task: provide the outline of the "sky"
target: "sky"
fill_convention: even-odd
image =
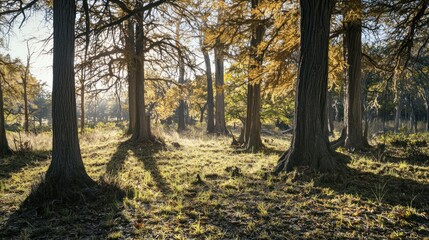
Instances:
[[[25,62],[28,54],[27,47],[27,40],[29,41],[30,51],[34,52],[30,62],[30,73],[42,82],[46,84],[48,89],[52,89],[52,56],[49,52],[52,47],[52,40],[45,45],[42,41],[51,35],[52,28],[51,23],[47,23],[44,18],[44,12],[33,12],[31,16],[27,20],[20,28],[19,26],[21,22],[20,20],[14,24],[12,31],[6,40],[7,41],[7,45],[6,49],[0,49],[1,53],[10,55],[12,59],[16,58],[20,58],[22,62]]]

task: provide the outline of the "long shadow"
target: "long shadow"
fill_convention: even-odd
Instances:
[[[10,177],[14,173],[19,172],[23,168],[30,165],[34,164],[34,165],[41,161],[45,161],[49,159],[52,151],[31,151],[33,152],[21,153],[15,153],[12,155],[2,159],[0,159],[0,179],[6,179]]]
[[[233,209],[247,214],[236,214],[231,209],[227,210],[227,206],[206,205],[202,202],[195,201],[190,210],[207,208],[208,215],[206,222],[220,228],[224,231],[226,238],[238,237],[245,239],[257,239],[260,235],[254,234],[261,229],[267,229],[267,238],[274,239],[289,239],[284,235],[286,230],[292,225],[296,225],[311,232],[310,230],[319,228],[318,221],[326,221],[331,218],[323,212],[316,210],[311,210],[311,203],[306,210],[302,211],[308,213],[301,215],[294,215],[290,218],[281,216],[284,213],[276,213],[278,211],[291,214],[293,208],[300,200],[289,199],[288,204],[284,204],[283,199],[269,197],[270,189],[257,184],[260,180],[255,180],[255,190],[248,196],[237,190],[236,192],[226,193],[225,190],[214,187],[211,190],[217,194],[213,196],[227,194],[229,199],[233,198],[238,203]],[[337,194],[324,196],[323,191],[315,187],[303,200],[306,201],[312,198],[312,194],[322,195],[320,197],[328,199],[336,198],[340,194],[348,194],[359,195],[363,201],[368,200],[394,206],[399,205],[407,207],[410,206],[422,212],[429,213],[429,184],[421,183],[420,182],[387,175],[381,175],[359,171],[352,169],[348,169],[349,173],[343,183],[336,184],[319,182],[315,180],[316,187],[326,187],[334,190]],[[407,222],[414,225],[406,227],[407,231],[419,225],[428,224],[429,222],[426,217],[416,214],[412,214],[405,218]],[[266,217],[258,216],[257,203],[254,208],[241,206],[251,205],[256,202],[267,202],[267,206],[274,206]],[[294,236],[290,239],[318,239],[317,235],[313,236],[298,235],[304,233],[300,230],[291,229]],[[247,232],[248,222],[253,220],[257,219],[260,226],[257,226],[255,233],[251,232]],[[297,191],[293,194],[299,195],[303,194],[300,187],[296,186],[288,191]],[[284,181],[280,178],[276,178],[276,185],[285,185]],[[325,233],[330,238],[337,238],[334,231]],[[274,226],[270,220],[274,218],[278,218]],[[391,231],[397,227],[389,226],[387,231]],[[420,236],[424,235],[424,229],[418,234]],[[248,180],[248,176],[243,176],[243,180]],[[191,215],[189,217],[194,218],[197,222],[198,218]],[[284,192],[283,188],[278,189],[277,187],[273,188]],[[377,216],[377,208],[373,216]],[[383,232],[387,237],[390,232],[387,233]],[[221,197],[218,202],[222,204]],[[206,180],[210,185],[214,184]],[[293,210],[293,214],[295,214],[297,210]],[[186,215],[191,211],[185,211]],[[315,214],[310,217],[307,214]],[[377,231],[366,233],[371,234]],[[303,199],[299,196],[297,199]],[[351,230],[355,227],[349,227]]]
[[[129,191],[122,189],[118,185],[104,182],[99,182],[95,188],[91,189],[93,197],[89,198],[83,197],[78,201],[70,202],[62,202],[62,200],[58,200],[47,202],[41,205],[30,206],[23,204],[12,214],[8,217],[6,222],[0,222],[0,239],[109,239],[119,234],[132,238],[134,234],[132,230],[132,225],[122,213],[124,209],[122,201]],[[82,191],[82,195],[88,193]]]
[[[164,148],[163,144],[149,142],[141,144],[129,140],[120,144],[111,158],[107,165],[106,172],[114,176],[117,175],[122,168],[128,156],[128,151],[131,151],[136,157],[139,161],[143,163],[143,168],[151,174],[152,178],[155,182],[157,188],[165,195],[169,195],[172,191],[168,183],[162,175],[158,167],[157,159],[153,156]]]
[[[416,154],[415,156],[397,157],[398,156],[386,155],[386,156],[384,160],[385,162],[396,163],[404,162],[404,161],[416,166],[425,167],[429,166],[429,156],[425,154]]]
[[[122,142],[117,148],[115,152],[112,156],[109,162],[107,163],[106,170],[107,173],[112,175],[113,176],[117,176],[123,167],[124,163],[128,156],[128,149],[131,149],[133,145],[132,146],[133,143],[129,140]]]
[[[123,189],[116,183],[107,183],[102,180],[96,184],[95,191],[89,194],[90,197],[83,197],[80,201],[64,203],[60,201],[62,200],[49,202],[41,206],[26,206],[22,205],[8,217],[6,213],[1,213],[4,221],[0,223],[0,239],[20,239],[24,238],[37,239],[110,239],[116,238],[125,239],[137,237],[132,223],[122,213],[124,209],[123,199],[134,192],[129,189]],[[164,147],[156,144],[148,145],[149,144],[140,145],[127,141],[120,144],[111,158],[106,167],[108,173],[114,176],[119,174],[127,159],[130,151],[143,163],[144,167],[151,175],[157,187],[164,194],[168,194],[172,192],[167,182],[160,172],[156,158],[153,156]],[[9,167],[7,171],[3,170],[3,172],[11,173],[27,165],[30,162],[23,162],[13,167]],[[86,196],[87,192],[81,192]]]
[[[375,161],[393,163],[398,163],[405,162],[418,166],[425,167],[429,166],[429,155],[423,152],[418,151],[411,155],[410,154],[406,154],[402,156],[400,156],[396,153],[389,147],[389,148],[386,152],[383,148],[381,151],[379,146],[375,146],[375,147],[364,153],[361,153],[366,157],[374,159]],[[405,149],[401,149],[397,151],[407,152],[406,151]]]
[[[344,182],[335,184],[321,182],[315,183],[319,186],[328,187],[341,194],[346,193],[359,195],[362,199],[376,202],[385,203],[393,206],[397,205],[410,206],[425,212],[429,212],[429,184],[419,182],[414,180],[388,175],[382,173],[378,174],[360,171],[355,169],[349,169],[349,174],[344,178]]]
[[[273,147],[264,146],[261,150],[256,153],[271,154],[281,155],[286,151],[284,150],[280,150]],[[251,151],[243,147],[239,146],[232,146],[232,152],[235,154],[247,154],[252,153]]]

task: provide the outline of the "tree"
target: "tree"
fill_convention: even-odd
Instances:
[[[0,158],[2,158],[8,155],[12,152],[10,148],[9,147],[8,142],[6,137],[5,122],[4,112],[3,95],[3,85],[1,80],[0,82]]]
[[[346,86],[345,109],[345,120],[346,130],[345,147],[349,149],[363,149],[369,145],[363,136],[362,121],[362,89],[361,85],[362,79],[362,66],[361,62],[362,56],[362,42],[361,38],[362,30],[362,5],[361,0],[352,0],[347,7],[349,8],[345,17],[346,21],[345,21],[347,48],[347,56],[348,70]]]
[[[127,20],[126,51],[127,67],[128,89],[129,115],[129,125],[127,133],[131,134],[135,131],[136,125],[136,111],[137,113],[136,104],[136,80],[135,73],[136,75],[135,62],[135,35],[134,24],[132,20]]]
[[[426,56],[422,56],[417,58],[414,65],[413,70],[413,78],[414,80],[417,84],[417,88],[419,91],[424,101],[423,105],[424,104],[426,112],[426,128],[425,126],[426,131],[429,131],[429,73],[429,66],[428,68],[429,62],[429,58],[426,54]]]
[[[1,76],[0,83],[0,158],[2,158],[12,153],[11,149],[9,147],[8,142],[6,136],[5,124],[4,109],[3,85],[3,82],[5,82],[5,74],[7,74],[3,71],[4,67],[5,69],[9,63],[3,60],[2,57],[4,56],[0,56],[0,78]]]
[[[132,139],[141,142],[147,141],[152,139],[152,136],[150,132],[150,118],[146,117],[145,92],[145,71],[144,67],[145,59],[144,20],[144,12],[139,12],[136,16],[137,23],[136,32],[136,76],[136,108],[137,112],[136,117],[136,127],[132,136]]]
[[[263,146],[261,138],[261,121],[260,117],[261,105],[261,76],[263,60],[263,54],[257,51],[263,40],[265,29],[264,22],[256,17],[256,13],[258,6],[262,1],[258,0],[252,0],[251,4],[252,12],[252,19],[256,21],[252,29],[250,45],[250,64],[248,74],[249,74],[248,78],[247,115],[244,136],[246,148],[253,152],[259,151]]]
[[[29,122],[28,103],[28,89],[30,74],[30,64],[31,58],[33,54],[30,49],[28,41],[27,42],[27,55],[25,68],[21,78],[22,78],[23,91],[24,109],[24,129],[25,133],[29,133]]]
[[[207,20],[208,22],[208,17],[209,13],[200,9],[199,10],[203,22],[199,25],[198,30],[200,34],[200,47],[204,58],[205,68],[206,81],[207,89],[207,101],[206,99],[207,107],[207,134],[211,134],[215,133],[215,120],[214,105],[213,88],[212,69],[210,57],[209,52],[209,47],[207,43],[206,34],[208,27]],[[199,6],[203,2],[198,2]]]
[[[396,100],[395,113],[394,130],[395,133],[398,133],[401,123],[402,105],[402,100],[401,93],[399,90],[398,95],[398,96]]]
[[[178,51],[178,66],[179,70],[178,83],[180,84],[184,84],[185,82],[185,66],[184,57],[182,51],[180,47],[180,30],[181,18],[180,16],[176,24],[176,39],[177,43],[176,43]],[[183,98],[183,96],[182,95],[179,101],[179,107],[177,111],[178,115],[178,131],[180,132],[185,130],[186,129],[185,122],[185,102]]]
[[[225,46],[220,38],[217,38],[214,48],[215,62],[215,78],[216,94],[216,98],[215,105],[216,103],[215,116],[215,128],[217,134],[228,134],[228,131],[226,127],[225,115],[224,92],[224,56]],[[221,5],[218,11],[218,24],[221,24],[223,19],[223,11],[224,0],[220,0],[219,4]]]
[[[298,166],[307,166],[317,171],[324,172],[338,172],[339,166],[333,152],[330,147],[328,139],[326,107],[328,86],[328,53],[331,13],[335,4],[335,0],[300,0],[301,16],[301,33],[299,73],[297,82],[294,127],[294,134],[290,148],[280,159],[275,171],[277,173],[281,171],[289,171]]]
[[[201,50],[203,54],[206,68],[205,74],[206,72],[207,88],[207,133],[211,134],[215,132],[214,115],[214,107],[213,88],[213,84],[211,66],[210,56],[207,50],[207,47],[205,43],[205,39],[204,34],[201,41]]]
[[[47,119],[50,123],[51,114],[50,111],[51,106],[51,102],[50,95],[45,91],[43,90],[39,92],[34,101],[34,104],[33,115],[38,122],[39,122],[39,126],[43,126],[43,120]]]
[[[75,86],[74,75],[74,35],[76,11],[76,6],[74,1],[64,0],[55,0],[53,6],[53,14],[54,30],[53,39],[54,43],[53,54],[53,76],[52,99],[53,139],[52,161],[47,171],[45,181],[48,186],[52,186],[54,195],[61,195],[65,192],[89,187],[96,184],[88,175],[85,170],[80,151],[78,135],[76,112]]]

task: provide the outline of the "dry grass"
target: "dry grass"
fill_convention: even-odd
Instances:
[[[47,168],[49,161],[30,154],[16,156],[3,160],[0,164],[0,238],[11,239],[41,238],[138,239],[300,239],[347,238],[357,239],[376,238],[412,238],[421,239],[429,235],[428,213],[429,209],[429,167],[407,162],[406,158],[399,162],[378,162],[371,153],[351,155],[352,159],[348,165],[351,173],[341,183],[326,183],[321,175],[313,174],[307,175],[301,170],[275,177],[270,174],[281,152],[286,149],[289,139],[282,136],[264,136],[269,150],[259,154],[241,153],[230,147],[231,138],[206,136],[197,128],[180,135],[169,129],[156,129],[157,135],[163,135],[167,143],[165,147],[136,145],[129,143],[118,130],[92,131],[81,137],[82,155],[88,172],[93,179],[113,183],[127,191],[126,198],[99,199],[82,205],[22,212],[17,211],[20,204]],[[51,137],[47,134],[32,139],[38,147],[37,141],[45,142]],[[39,150],[49,156],[49,148]],[[392,148],[392,154],[399,151]]]

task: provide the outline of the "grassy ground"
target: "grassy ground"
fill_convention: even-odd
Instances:
[[[388,144],[385,151],[374,150],[370,153],[350,154],[349,175],[333,183],[328,183],[323,175],[308,174],[300,170],[275,177],[270,175],[280,154],[288,147],[289,139],[284,136],[264,136],[264,142],[268,148],[265,152],[257,154],[244,153],[230,147],[231,138],[207,137],[195,130],[182,134],[165,134],[166,147],[152,146],[136,146],[126,141],[121,132],[116,130],[96,130],[83,135],[81,139],[82,155],[88,172],[93,179],[118,186],[126,192],[125,196],[103,196],[91,201],[65,207],[53,203],[44,209],[20,209],[20,204],[45,172],[49,163],[49,153],[50,137],[48,133],[31,137],[33,152],[23,153],[0,161],[0,239],[211,239],[332,239],[336,238],[365,239],[429,239],[429,169],[427,159],[412,160],[406,149]]]

